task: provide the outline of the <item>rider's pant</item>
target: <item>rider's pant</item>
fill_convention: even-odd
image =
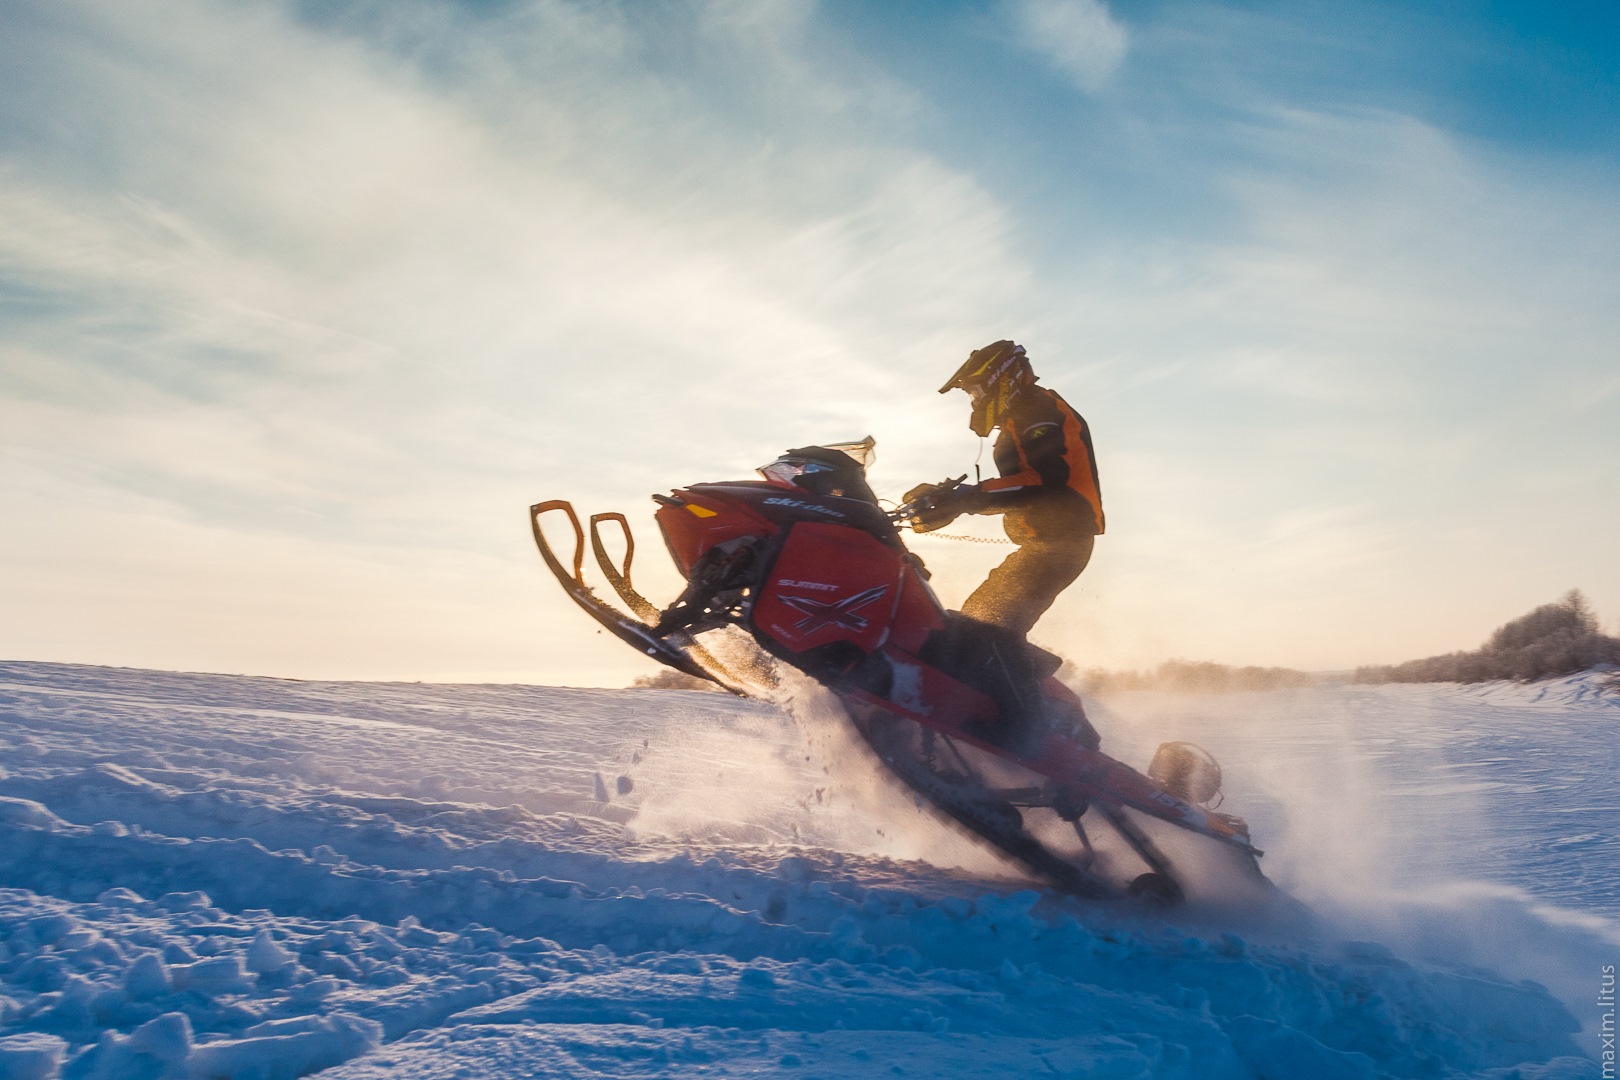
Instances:
[[[1057,596],[1075,580],[1088,564],[1095,542],[1094,535],[1080,533],[1060,543],[1029,541],[1009,555],[967,599],[960,609],[964,615],[1026,635],[1041,616],[1050,608]]]

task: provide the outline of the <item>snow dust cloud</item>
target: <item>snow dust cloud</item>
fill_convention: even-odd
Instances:
[[[1599,957],[1620,957],[1620,889],[1597,869],[1614,855],[1612,780],[1620,751],[1591,741],[1620,705],[1595,673],[1533,686],[1370,686],[1337,684],[1229,693],[1110,692],[1087,699],[1108,754],[1143,769],[1161,741],[1190,741],[1212,752],[1224,770],[1221,808],[1248,820],[1268,878],[1307,907],[1307,916],[1256,912],[1235,883],[1208,866],[1184,908],[1143,917],[1190,928],[1219,925],[1289,946],[1349,948],[1456,971],[1488,971],[1545,985],[1586,1027],[1582,1044],[1595,1053],[1591,1011],[1583,1008]],[[843,858],[912,861],[989,882],[1017,880],[1019,871],[935,817],[885,771],[828,692],[790,671],[775,692],[776,713],[702,693],[702,711],[667,710],[629,770],[636,784],[630,828],[643,837],[809,855],[827,868]],[[653,691],[662,712],[680,696]],[[904,872],[918,881],[931,875],[915,865]]]
[[[1313,909],[1318,933],[1381,943],[1406,959],[1491,970],[1548,986],[1587,1027],[1588,1050],[1596,1051],[1592,1010],[1585,1008],[1601,957],[1620,958],[1620,899],[1591,864],[1613,858],[1604,846],[1614,843],[1612,782],[1620,749],[1592,737],[1615,723],[1620,700],[1602,690],[1597,672],[1533,686],[1327,686],[1277,691],[1212,694],[1124,692],[1089,701],[1107,751],[1140,768],[1159,741],[1188,740],[1211,750],[1224,769],[1223,808],[1249,820],[1268,877]]]
[[[743,709],[719,726],[703,717],[688,727],[677,709],[667,729],[652,738],[634,766],[635,787],[641,798],[629,827],[643,835],[755,844],[789,844],[819,847],[850,854],[926,863],[998,879],[1016,876],[1015,869],[934,816],[886,770],[852,728],[837,701],[828,692],[797,673],[787,672],[777,695],[778,714]]]
[[[891,857],[924,861],[944,867],[958,867],[976,874],[1004,877],[1016,872],[1005,862],[939,819],[883,767],[874,752],[858,736],[833,695],[803,679],[789,706],[810,759],[821,763],[832,782],[831,791],[861,827],[871,828],[879,840],[870,850]]]
[[[1620,954],[1620,895],[1583,892],[1582,859],[1605,856],[1582,850],[1601,825],[1581,818],[1603,814],[1604,759],[1584,753],[1591,722],[1614,710],[1613,697],[1588,692],[1576,676],[1564,693],[1535,701],[1506,686],[1476,693],[1447,687],[1325,686],[1209,694],[1130,691],[1090,698],[1087,705],[1109,754],[1143,769],[1160,742],[1185,740],[1207,748],[1224,768],[1223,809],[1249,821],[1268,877],[1311,910],[1309,919],[1250,919],[1235,894],[1226,904],[1217,892],[1165,918],[1190,925],[1229,918],[1250,932],[1283,939],[1374,942],[1407,960],[1491,970],[1548,986],[1580,1019],[1596,956]],[[827,692],[790,671],[777,694],[778,714],[740,707],[720,725],[705,714],[689,725],[677,709],[634,767],[637,808],[629,827],[646,837],[811,849],[867,857],[918,861],[952,872],[1005,881],[1019,872],[926,811],[880,764]],[[1539,838],[1550,822],[1573,833],[1551,846]],[[1533,864],[1524,860],[1539,845],[1556,857]]]

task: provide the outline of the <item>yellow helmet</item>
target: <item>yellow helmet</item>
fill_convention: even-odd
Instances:
[[[950,379],[938,391],[942,394],[957,388],[966,390],[974,402],[969,426],[978,436],[985,437],[1000,424],[1017,393],[1037,380],[1029,363],[1025,349],[1010,340],[1000,340],[973,352]]]

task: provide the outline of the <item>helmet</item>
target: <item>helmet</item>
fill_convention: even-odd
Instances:
[[[1010,340],[1001,340],[974,351],[940,390],[942,394],[956,388],[965,389],[973,400],[970,428],[981,437],[987,436],[1003,419],[1014,397],[1025,387],[1037,381],[1028,361],[1025,349]]]

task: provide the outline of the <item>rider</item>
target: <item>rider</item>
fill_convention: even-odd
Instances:
[[[976,349],[939,392],[963,388],[973,401],[969,427],[983,439],[995,429],[994,459],[1000,476],[970,486],[922,485],[907,493],[906,503],[920,503],[912,524],[920,533],[943,528],[962,513],[1002,514],[1004,531],[1018,548],[965,600],[961,614],[1002,631],[977,635],[996,642],[999,676],[991,680],[1008,728],[999,733],[1005,741],[1028,743],[1039,728],[1036,661],[1023,639],[1040,617],[1088,564],[1096,537],[1105,530],[1099,482],[1088,424],[1056,392],[1038,385],[1024,348],[1007,339]]]

